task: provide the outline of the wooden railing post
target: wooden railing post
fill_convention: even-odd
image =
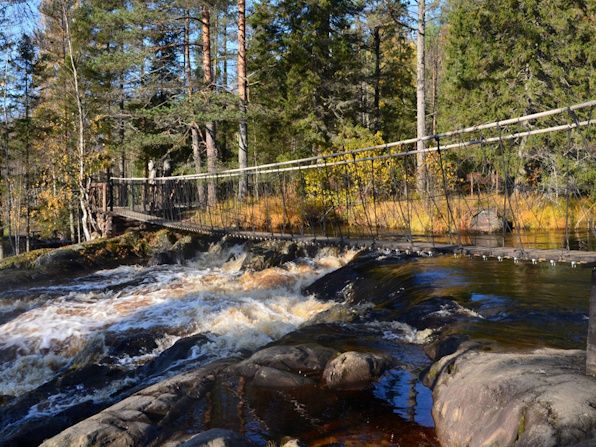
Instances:
[[[114,194],[113,181],[111,171],[108,167],[107,174],[107,186],[108,190],[107,192],[108,208],[110,212],[113,212],[114,204]]]
[[[102,210],[104,213],[108,211],[108,186],[105,182],[101,184],[102,190]]]
[[[596,267],[592,271],[591,290],[589,308],[589,322],[587,342],[586,369],[586,374],[591,376],[596,377]]]

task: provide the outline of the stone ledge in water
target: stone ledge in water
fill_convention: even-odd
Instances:
[[[140,232],[132,231],[110,239],[101,239],[51,250],[45,249],[37,250],[0,261],[0,284],[4,286],[21,286],[32,281],[43,281],[55,279],[57,275],[65,275],[79,273],[99,268],[109,268],[125,263],[142,262],[159,250],[163,240],[173,236],[177,241],[181,236],[165,230]]]
[[[202,368],[176,376],[142,390],[93,416],[78,423],[44,442],[43,447],[130,447],[146,445],[152,442],[159,444],[160,436],[166,436],[175,416],[187,413],[199,400],[203,399],[213,387],[217,373],[229,365],[230,361],[219,361]]]
[[[304,345],[287,346],[279,345],[266,348],[255,353],[250,358],[232,366],[230,370],[255,381],[255,385],[260,386],[288,388],[293,384],[297,387],[315,383],[310,378],[320,378],[328,362],[340,353],[336,351],[316,344],[302,344]]]
[[[264,241],[262,242],[249,242],[247,245],[247,255],[242,266],[242,270],[260,271],[269,268],[278,267],[288,262],[292,262],[299,258],[308,257],[314,257],[320,249],[314,246],[308,246],[300,242],[284,241]]]
[[[303,294],[316,296],[319,300],[335,300],[352,304],[356,304],[364,302],[382,303],[387,300],[387,290],[392,289],[392,284],[379,282],[379,278],[375,277],[373,269],[382,265],[403,263],[408,256],[402,255],[383,256],[382,260],[378,251],[366,249],[359,252],[345,265],[325,275],[303,289]],[[377,288],[379,284],[383,285],[383,291]],[[399,281],[397,275],[394,280]]]
[[[585,363],[585,352],[576,350],[560,350],[546,349],[525,353],[506,353],[482,352],[467,346],[453,355],[445,357],[432,367],[437,375],[433,392],[434,401],[433,412],[438,437],[442,445],[453,447],[468,446],[485,446],[514,447],[529,446],[554,447],[596,445],[596,380],[584,375]]]
[[[371,353],[349,352],[345,352],[329,362],[324,370],[323,377],[325,384],[330,388],[357,389],[364,388],[380,377],[383,372],[389,369],[391,363],[389,359],[383,356]]]
[[[246,440],[234,431],[216,428],[197,434],[187,441],[178,445],[177,447],[249,447],[250,445]]]

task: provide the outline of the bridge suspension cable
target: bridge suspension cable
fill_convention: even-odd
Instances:
[[[569,141],[562,150],[558,138],[540,139],[550,146],[549,151],[541,151],[541,157],[562,160],[566,167],[554,173],[566,182],[554,184],[555,195],[548,198],[554,204],[559,193],[565,200],[565,242],[561,249],[572,250],[570,227],[574,213],[580,215],[578,222],[590,220],[590,197],[576,189],[572,198],[570,170],[596,159],[589,150],[588,133],[578,131],[593,124],[592,111],[596,104],[594,100],[571,106],[446,132],[423,138],[436,143],[421,150],[406,147],[417,142],[416,138],[275,163],[262,164],[243,169],[229,169],[211,173],[161,177],[113,178],[113,206],[116,214],[189,231],[232,234],[255,237],[324,238],[383,240],[396,238],[412,246],[422,240],[429,241],[431,247],[464,247],[484,243],[482,237],[469,234],[485,224],[498,229],[499,258],[511,253],[514,258],[533,256],[526,250],[529,239],[524,232],[529,222],[541,228],[544,215],[535,203],[546,197],[542,188],[551,188],[541,180],[525,179],[520,173],[521,151],[513,151],[514,145],[525,145],[531,137],[567,131]],[[424,170],[427,177],[422,188],[418,182],[415,154],[426,153]],[[216,200],[206,201],[201,193],[208,182],[212,184]],[[249,189],[240,196],[238,179],[246,175]],[[482,151],[461,151],[456,158],[448,153],[477,146]],[[505,250],[505,244],[515,244],[514,252]],[[550,259],[564,256],[558,250]]]
[[[257,170],[266,173],[265,169],[323,161],[349,155],[356,155],[363,152],[375,151],[414,144],[420,141],[428,141],[447,138],[485,130],[496,129],[515,124],[520,124],[538,119],[589,108],[596,106],[596,99],[569,106],[494,122],[469,127],[424,137],[420,139],[414,138],[373,146],[364,147],[349,151],[342,151],[280,162],[257,165],[244,168],[238,168],[223,170],[214,175],[219,177],[233,175],[237,176],[244,173],[250,173]],[[590,125],[594,120],[585,121],[516,133],[502,138],[509,139],[560,131]],[[199,173],[186,175],[156,177],[151,180],[177,180],[208,179],[213,178],[214,174]],[[457,143],[445,146],[441,149],[446,150],[480,144],[480,140],[475,139],[462,143]],[[433,152],[433,150],[414,150],[393,154],[395,157],[412,155],[422,152]],[[148,179],[143,177],[132,177],[126,178],[114,177],[114,180],[123,181],[143,181]],[[486,142],[497,142],[499,137],[494,137],[486,140]],[[370,157],[357,160],[370,161]],[[316,168],[318,164],[310,164]]]

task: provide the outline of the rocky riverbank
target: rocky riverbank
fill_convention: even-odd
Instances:
[[[544,349],[528,352],[491,352],[470,344],[435,363],[427,377],[428,384],[432,386],[434,401],[433,412],[438,438],[443,446],[539,446],[546,447],[596,445],[596,380],[585,375],[585,351]]]
[[[217,240],[159,231],[129,234],[110,240],[39,253],[0,267],[0,283],[19,285],[23,277],[39,283],[58,280],[72,274],[83,275],[71,288],[63,304],[79,303],[67,313],[86,311],[97,299],[124,315],[81,344],[64,339],[77,354],[39,386],[27,386],[20,394],[2,396],[0,445],[91,446],[391,446],[584,446],[596,439],[596,381],[583,376],[584,353],[576,350],[530,349],[505,343],[496,325],[510,331],[519,323],[529,332],[525,309],[517,310],[502,298],[483,296],[469,303],[462,301],[453,288],[453,271],[437,276],[439,263],[426,272],[423,259],[401,254],[365,251],[347,256],[351,261],[342,266],[342,249],[309,246],[288,242],[263,242],[240,245],[235,240]],[[572,312],[548,312],[548,322],[558,325],[578,320]],[[156,266],[94,273],[99,266],[114,266],[123,263]],[[270,296],[282,296],[292,289],[303,297],[268,302]],[[0,356],[26,360],[7,348]],[[149,306],[146,310],[127,310],[135,296],[134,306]],[[488,328],[494,335],[493,340],[482,339]],[[45,293],[61,293],[54,285]],[[178,327],[168,320],[181,319]],[[215,321],[212,312],[223,312]],[[334,267],[320,271],[322,264]],[[82,297],[78,291],[91,290]]]

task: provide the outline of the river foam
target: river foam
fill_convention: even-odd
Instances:
[[[129,266],[99,272],[68,284],[29,292],[39,294],[16,317],[0,326],[0,395],[18,396],[56,377],[63,368],[72,366],[74,362],[91,361],[85,358],[86,351],[93,351],[92,360],[96,361],[108,352],[103,339],[121,337],[141,331],[155,334],[155,348],[145,352],[116,354],[115,362],[126,368],[133,368],[148,361],[171,346],[180,338],[203,333],[209,341],[192,352],[194,356],[225,357],[244,350],[253,350],[290,332],[333,304],[302,296],[300,290],[307,283],[346,263],[354,253],[347,253],[340,257],[322,254],[315,258],[257,272],[242,271],[241,266],[246,254],[241,246],[224,249],[217,245],[188,265],[143,267]]]

